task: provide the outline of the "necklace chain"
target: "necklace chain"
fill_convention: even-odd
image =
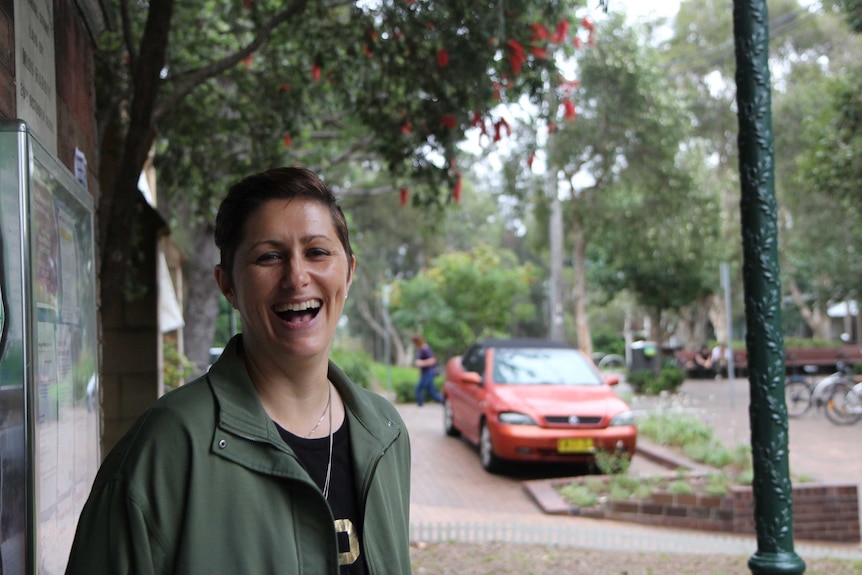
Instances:
[[[310,438],[318,428],[322,422],[330,407],[331,403],[331,388],[330,386],[329,398],[320,417],[312,429],[308,433],[305,438]]]
[[[324,498],[328,500],[332,466],[333,448],[333,431],[332,410],[330,407],[329,412],[329,452],[327,468],[324,485],[323,494]],[[332,389],[332,384],[329,382],[329,397],[327,405],[331,407]]]

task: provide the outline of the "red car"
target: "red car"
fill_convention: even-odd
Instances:
[[[482,467],[496,473],[506,461],[593,464],[598,450],[630,457],[635,453],[637,433],[632,409],[610,389],[620,381],[617,376],[605,376],[577,349],[554,341],[522,339],[518,340],[484,340],[469,347],[463,355],[454,357],[447,361],[443,391],[445,432],[451,436],[462,436],[478,446]]]

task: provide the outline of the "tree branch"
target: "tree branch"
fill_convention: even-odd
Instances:
[[[202,83],[209,79],[217,76],[236,65],[245,58],[253,53],[268,40],[276,28],[285,22],[305,11],[310,0],[295,0],[275,16],[259,30],[254,39],[244,48],[219,60],[190,73],[185,81],[183,82],[161,101],[154,111],[154,122],[157,123],[159,118],[172,108]]]

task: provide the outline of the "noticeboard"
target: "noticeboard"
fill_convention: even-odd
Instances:
[[[95,289],[95,259],[92,199],[64,166],[42,148],[22,122],[0,123],[0,229],[2,237],[0,272],[3,305],[2,318],[4,338],[0,359],[0,412],[9,415],[0,425],[0,443],[3,447],[2,466],[15,470],[13,483],[0,485],[0,517],[14,528],[0,531],[0,573],[63,574],[77,521],[99,464],[98,354]]]

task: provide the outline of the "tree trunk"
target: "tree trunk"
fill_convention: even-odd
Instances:
[[[587,309],[586,267],[585,263],[586,255],[586,239],[580,222],[575,220],[573,257],[574,261],[573,271],[574,275],[574,281],[572,293],[574,302],[574,317],[579,349],[588,357],[592,357],[593,351]]]
[[[101,262],[101,293],[103,298],[123,297],[125,273],[134,239],[131,233],[136,215],[138,181],[155,137],[153,117],[166,56],[174,0],[150,0],[146,24],[139,48],[139,53],[132,67],[133,96],[128,109],[128,123],[123,140],[122,152],[115,157],[116,171],[111,165],[102,172],[111,179],[99,182],[103,193],[99,203]]]
[[[214,266],[219,260],[219,253],[213,241],[213,226],[208,223],[197,225],[193,233],[192,242],[194,257],[190,258],[185,269],[186,283],[188,287],[186,301],[184,339],[185,354],[198,368],[198,373],[203,373],[209,366],[209,349],[213,342],[219,310],[219,300],[222,296],[214,279]]]
[[[788,283],[792,299],[797,306],[804,321],[811,331],[815,338],[829,339],[831,335],[830,332],[830,319],[820,308],[808,305],[796,281],[791,279]]]

